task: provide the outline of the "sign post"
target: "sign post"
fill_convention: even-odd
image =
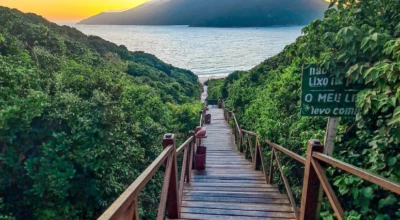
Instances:
[[[325,146],[325,153],[329,155],[333,155],[334,145],[334,141],[337,134],[337,127],[341,116],[356,116],[356,110],[355,103],[357,94],[363,86],[363,82],[349,83],[339,78],[331,76],[326,70],[319,68],[315,64],[303,65],[301,105],[301,116],[329,116],[324,144]]]
[[[334,146],[336,135],[337,137],[338,130],[337,128],[340,121],[340,117],[330,117],[328,118],[327,129],[325,134],[324,143],[324,151],[323,153],[328,155],[331,156],[333,155]]]
[[[335,139],[338,132],[338,126],[341,116],[356,116],[356,108],[355,103],[357,94],[362,88],[362,82],[350,83],[344,82],[344,80],[331,76],[326,70],[319,68],[314,64],[312,64],[303,66],[301,103],[301,116],[328,116],[328,121],[324,141],[324,154],[331,156],[333,156]],[[322,202],[323,189],[319,188],[318,209],[317,213],[319,213]]]

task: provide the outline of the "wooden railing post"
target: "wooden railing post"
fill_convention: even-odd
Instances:
[[[270,168],[267,182],[269,184],[271,184],[273,183],[273,179],[274,165],[273,167],[274,155],[275,151],[273,147],[271,145],[272,150],[271,151],[271,153],[270,165],[269,170]]]
[[[259,170],[261,165],[262,155],[261,156],[261,151],[260,147],[261,147],[258,139],[258,135],[257,134],[255,143],[254,162],[254,168],[255,170]]]
[[[200,121],[199,126],[203,126],[203,110],[202,110],[198,113],[200,113]]]
[[[173,155],[169,158],[173,160],[170,175],[169,184],[167,194],[167,203],[168,217],[171,218],[180,218],[180,212],[178,190],[178,172],[177,167],[176,146],[176,142],[174,134],[165,134],[163,138],[162,144],[164,149],[169,145],[173,145]]]
[[[323,152],[323,147],[322,143],[318,140],[309,140],[308,143],[306,160],[304,174],[304,175],[301,204],[300,220],[313,220],[318,219],[317,207],[318,203],[319,191],[320,185],[320,181],[314,168],[312,164],[312,152]]]
[[[190,155],[189,166],[192,168],[187,170],[189,171],[189,174],[191,169],[195,169],[195,162],[194,158],[196,151],[196,142],[195,133],[193,130],[189,131],[189,136],[193,137],[193,139],[190,144],[189,146],[190,150],[190,154],[188,155]],[[190,180],[190,175],[188,178],[188,183]]]
[[[244,152],[243,141],[243,135],[241,130],[243,129],[243,126],[240,126],[239,129],[238,133],[239,137],[239,150],[242,154]]]

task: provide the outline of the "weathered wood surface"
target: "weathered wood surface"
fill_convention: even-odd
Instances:
[[[264,174],[260,171],[255,171],[252,162],[244,159],[244,154],[236,150],[230,127],[224,119],[223,110],[209,106],[207,113],[212,115],[211,124],[206,125],[208,138],[202,140],[203,145],[207,147],[206,170],[202,171],[191,170],[191,183],[185,183],[182,199],[181,219],[216,219],[220,220],[225,219],[279,219],[283,220],[288,219],[295,219],[294,213],[287,196],[280,193],[276,185],[270,185],[266,183]]]

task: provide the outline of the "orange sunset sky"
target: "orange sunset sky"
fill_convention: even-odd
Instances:
[[[78,21],[105,11],[117,11],[129,9],[144,3],[149,0],[0,0],[0,6],[4,6],[12,8],[16,8],[24,12],[32,12],[41,15],[46,18],[53,21]]]
[[[16,8],[24,12],[32,12],[40,15],[50,20],[55,21],[79,21],[102,12],[109,11],[120,11],[128,9],[133,8],[150,0],[0,0],[0,6],[4,6],[12,8]]]

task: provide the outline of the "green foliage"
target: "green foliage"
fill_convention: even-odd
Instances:
[[[300,117],[300,82],[302,65],[308,63],[317,63],[328,70],[334,76],[344,79],[349,82],[362,80],[365,84],[365,89],[358,94],[357,105],[359,111],[356,118],[342,118],[339,128],[339,134],[336,141],[334,157],[382,176],[396,182],[400,181],[400,151],[398,147],[400,142],[400,2],[396,0],[388,0],[374,1],[338,0],[336,6],[326,10],[324,19],[316,20],[302,30],[304,35],[298,38],[295,43],[287,46],[283,52],[267,60],[249,72],[235,72],[226,79],[220,91],[226,100],[228,108],[236,110],[237,118],[246,129],[257,131],[264,138],[270,139],[304,156],[306,140],[317,138],[323,139],[327,119],[319,117]],[[399,205],[400,197],[390,192],[337,169],[329,168],[328,175],[340,199],[342,205],[346,210],[346,219],[400,219]],[[303,169],[287,158],[284,158],[285,170],[290,177],[289,181],[294,189],[295,197],[300,198]],[[334,220],[329,203],[325,200],[321,217]]]
[[[224,79],[212,79],[208,80],[208,99],[211,100],[217,100],[221,98],[222,98],[222,88],[224,83]]]
[[[88,37],[76,30],[65,26],[61,27],[33,14],[24,14],[18,11],[0,7],[0,198],[0,218],[17,219],[93,219],[100,215],[154,159],[162,150],[160,143],[164,133],[173,132],[183,139],[189,130],[195,127],[201,103],[195,101],[200,93],[200,86],[197,82],[197,78],[193,73],[170,66],[150,55],[130,52],[125,47],[116,45],[92,36]],[[158,203],[157,197],[161,190],[162,175],[158,173],[140,196],[142,219],[153,219]]]

